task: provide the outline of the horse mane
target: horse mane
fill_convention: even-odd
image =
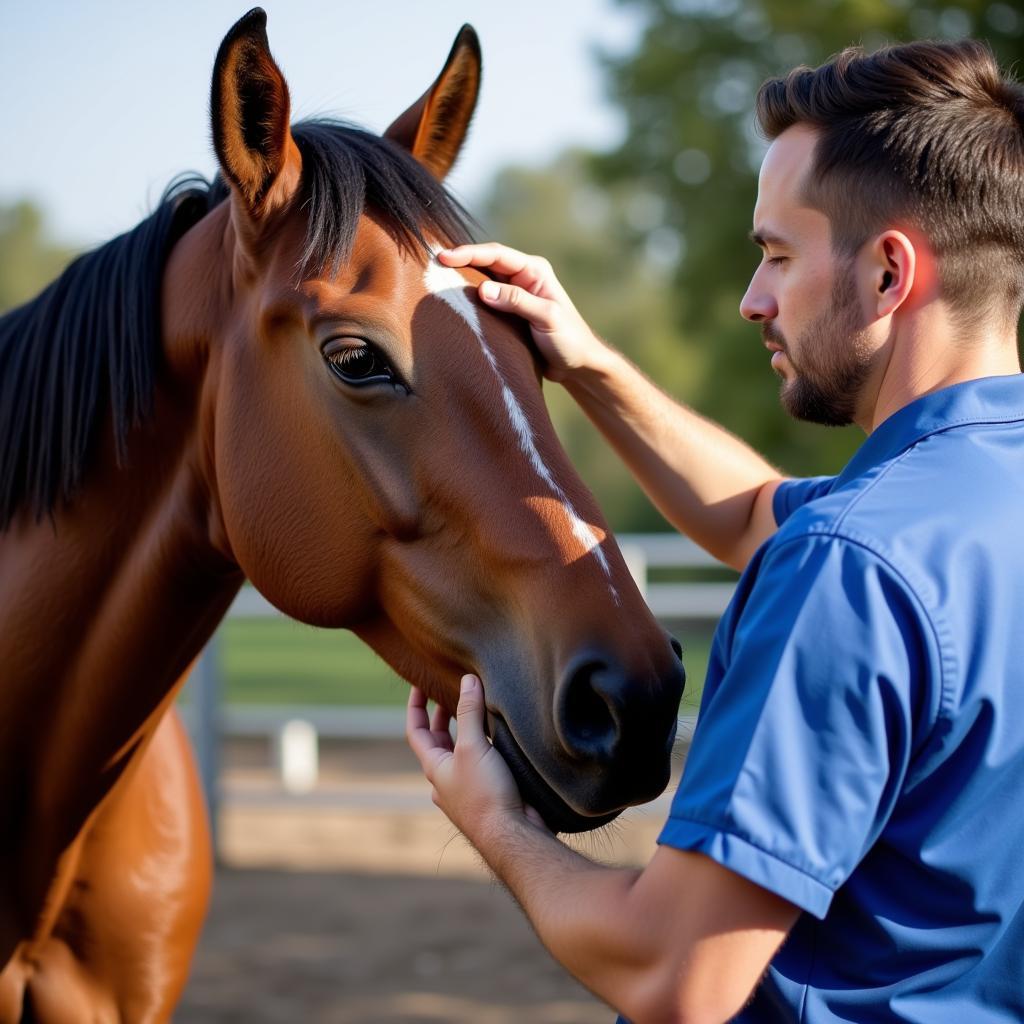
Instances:
[[[219,174],[210,184],[198,175],[186,175],[170,183],[155,211],[136,227],[76,259],[34,299],[0,317],[0,533],[7,529],[20,509],[28,507],[38,521],[72,498],[80,485],[102,421],[109,407],[118,462],[124,464],[128,434],[150,416],[161,348],[160,289],[167,256],[186,231],[229,195]],[[335,273],[349,256],[360,216],[368,209],[378,213],[398,244],[430,250],[433,238],[448,245],[471,239],[471,218],[430,173],[399,145],[342,122],[312,119],[293,126],[293,137],[304,159],[298,204],[308,221],[298,275],[323,270]]]
[[[60,499],[68,500],[79,484],[98,424],[109,402],[118,457],[123,458],[129,430],[149,416],[160,337],[160,285],[165,259],[175,241],[207,212],[210,190],[202,179],[188,176],[171,183],[154,212],[134,228],[75,260],[40,295],[0,318],[0,530],[6,529],[21,506],[29,504],[37,520],[52,512]]]

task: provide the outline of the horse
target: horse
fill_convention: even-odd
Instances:
[[[212,135],[220,169],[212,184],[193,177],[174,182],[155,211],[134,229],[77,259],[41,295],[0,319],[0,744],[3,869],[0,875],[0,1021],[165,1020],[181,993],[207,905],[212,867],[206,815],[189,744],[172,705],[188,670],[247,579],[283,613],[314,626],[350,629],[438,704],[453,711],[461,673],[474,670],[485,682],[489,735],[512,768],[524,797],[556,832],[592,829],[665,788],[683,678],[680,647],[657,625],[637,589],[594,501],[572,469],[545,411],[539,362],[522,327],[476,303],[480,273],[442,267],[435,250],[471,238],[470,218],[443,188],[475,109],[481,74],[480,46],[471,26],[462,28],[438,78],[380,137],[339,121],[291,122],[288,84],[270,52],[265,14],[257,7],[229,30],[215,58],[211,94]]]

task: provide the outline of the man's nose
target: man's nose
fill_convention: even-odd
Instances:
[[[740,314],[749,321],[759,323],[763,321],[776,319],[778,312],[778,307],[772,295],[761,283],[759,273],[755,273],[740,303]]]

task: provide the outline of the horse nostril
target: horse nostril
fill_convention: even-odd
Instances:
[[[680,663],[683,661],[683,649],[681,644],[675,637],[670,635],[669,640],[671,647]]]
[[[621,734],[620,712],[617,702],[623,684],[613,669],[600,660],[589,660],[579,664],[567,673],[556,693],[556,726],[563,745],[571,756],[586,760],[608,761],[615,755]]]

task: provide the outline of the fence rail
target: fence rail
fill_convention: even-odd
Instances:
[[[687,538],[669,534],[626,534],[618,537],[618,544],[633,577],[656,617],[666,619],[716,619],[721,615],[731,598],[735,584],[730,582],[653,582],[648,579],[651,570],[703,570],[723,568],[722,564]],[[282,614],[256,590],[247,586],[240,591],[228,613],[228,617],[251,618],[279,618]]]

